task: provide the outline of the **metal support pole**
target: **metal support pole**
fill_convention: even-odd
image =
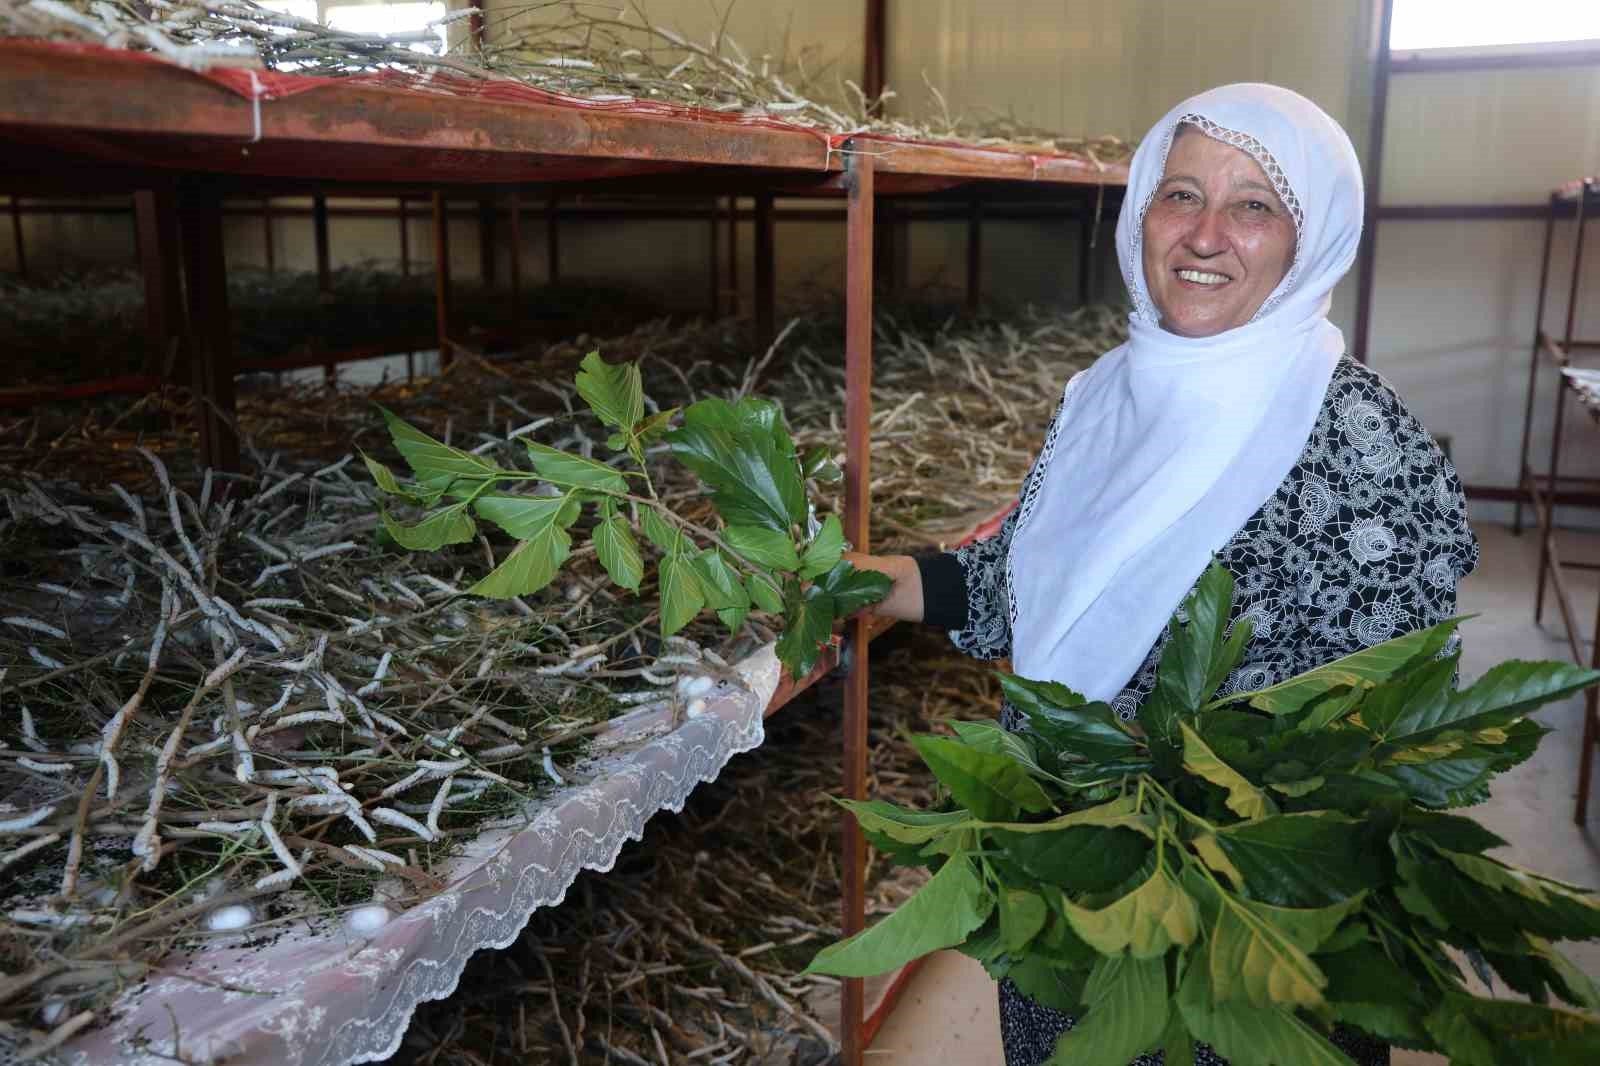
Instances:
[[[21,198],[13,193],[10,199],[10,211],[12,224],[14,244],[14,253],[17,275],[21,278],[26,278],[28,273],[26,262],[25,245],[21,209]]]
[[[857,551],[870,551],[870,458],[872,358],[874,169],[871,155],[850,155],[849,159],[846,268],[846,471],[844,525],[846,537]],[[844,791],[849,798],[865,799],[867,763],[869,638],[866,619],[858,614],[845,625],[852,663],[844,687]],[[842,817],[843,931],[847,937],[864,928],[865,842],[854,816],[846,811]],[[862,1040],[864,991],[861,979],[845,979],[842,984],[843,1066],[861,1066],[865,1049]]]
[[[449,236],[446,198],[442,190],[432,193],[434,239],[436,295],[436,324],[439,365],[441,369],[450,365],[452,355],[449,337],[450,285]]]
[[[510,296],[512,307],[511,331],[514,344],[520,345],[522,335],[523,309],[521,294],[522,272],[522,245],[520,191],[514,187],[509,192],[510,235],[509,270]]]
[[[966,295],[966,307],[969,313],[977,313],[981,303],[982,273],[982,232],[983,210],[981,197],[975,191],[970,197],[968,205]]]
[[[883,109],[879,100],[885,88],[887,26],[886,8],[888,0],[867,0],[864,33],[863,75],[861,85],[872,116],[881,117]]]
[[[729,314],[736,317],[741,312],[739,258],[738,196],[728,196],[728,246]]]
[[[1579,770],[1578,791],[1575,819],[1580,826],[1586,823],[1590,788],[1594,767],[1595,747],[1600,741],[1600,688],[1590,686],[1585,695],[1584,726]],[[1597,604],[1595,626],[1591,631],[1593,638],[1590,668],[1600,670],[1600,604]]]
[[[1539,364],[1542,357],[1541,343],[1555,220],[1558,208],[1558,199],[1553,193],[1549,201],[1546,222],[1533,338],[1530,354],[1529,371],[1519,463],[1519,489],[1514,508],[1513,533],[1520,536],[1522,529],[1523,496],[1527,491],[1526,479],[1530,476],[1528,460]]]
[[[173,352],[175,339],[181,335],[183,319],[183,297],[180,275],[180,243],[176,191],[169,185],[136,191],[135,196],[135,219],[144,289],[147,347],[144,367],[147,375],[164,377],[169,372],[168,361]]]
[[[708,292],[709,314],[712,319],[719,317],[721,305],[720,244],[720,200],[713,199],[708,206]]]
[[[560,254],[559,231],[558,197],[555,192],[551,192],[546,204],[546,220],[547,284],[554,286],[560,283]]]
[[[478,208],[478,218],[480,261],[480,280],[486,289],[491,289],[495,283],[496,273],[497,246],[494,219],[494,202],[486,198],[479,201]]]
[[[265,265],[269,275],[275,274],[276,268],[275,238],[274,229],[274,217],[271,197],[262,199],[263,234]]]
[[[1381,192],[1381,175],[1389,91],[1391,30],[1394,0],[1380,0],[1376,13],[1374,71],[1374,87],[1368,157],[1364,162],[1365,184],[1364,220],[1359,255],[1359,280],[1353,357],[1358,363],[1367,363],[1375,270],[1379,203]]]
[[[325,195],[319,193],[313,196],[313,222],[315,251],[318,282],[318,308],[316,334],[313,342],[317,352],[327,351],[330,346],[327,339],[326,326],[333,301],[327,200]],[[337,367],[331,360],[323,364],[325,383],[332,387],[336,382]]]
[[[220,470],[233,471],[239,469],[239,443],[232,420],[235,412],[234,376],[222,227],[222,193],[214,184],[200,181],[183,186],[180,205],[188,344],[201,464]]]
[[[402,278],[409,278],[410,259],[409,220],[406,198],[402,196],[397,199],[397,210],[399,243],[400,273]],[[407,382],[412,383],[415,378],[415,352],[407,350],[406,354]]]
[[[1088,210],[1087,205],[1080,219],[1080,237],[1078,267],[1078,304],[1081,308],[1089,303],[1095,290],[1094,281],[1095,265],[1094,248],[1100,214],[1098,210]]]
[[[761,192],[755,197],[755,307],[757,342],[759,347],[765,348],[775,338],[775,251],[773,197],[771,193]]]
[[[1550,541],[1554,534],[1556,515],[1555,493],[1558,480],[1567,393],[1564,377],[1558,372],[1556,376],[1556,404],[1553,425],[1549,465],[1546,480],[1546,490],[1549,500],[1546,510],[1545,535],[1542,539],[1535,608],[1536,624],[1542,621],[1546,580],[1551,565]],[[1569,352],[1575,324],[1581,282],[1589,193],[1586,186],[1580,190],[1576,212],[1576,234],[1562,349]]]

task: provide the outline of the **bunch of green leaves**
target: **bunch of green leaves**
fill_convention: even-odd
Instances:
[[[1490,777],[1527,759],[1546,730],[1525,717],[1532,709],[1596,683],[1600,674],[1560,662],[1503,662],[1466,689],[1457,688],[1456,620],[1400,637],[1258,691],[1214,696],[1250,640],[1248,619],[1229,624],[1233,585],[1225,569],[1213,565],[1186,603],[1186,624],[1173,623],[1153,691],[1133,723],[1056,683],[1003,676],[1005,691],[1030,728],[1013,734],[992,723],[953,722],[958,735],[915,737],[918,752],[949,795],[942,809],[918,812],[879,801],[846,803],[874,845],[900,861],[934,869],[924,887],[876,926],[818,953],[811,970],[850,977],[883,972],[931,951],[956,946],[1039,1001],[1078,1017],[1051,1061],[1083,1066],[1119,1066],[1158,1048],[1171,1066],[1189,1066],[1198,1040],[1242,1066],[1350,1063],[1326,1037],[1340,1022],[1401,1046],[1444,1053],[1463,1066],[1600,1063],[1600,1025],[1589,1014],[1548,1005],[1552,996],[1588,1011],[1600,1009],[1600,989],[1552,946],[1556,940],[1600,937],[1600,896],[1513,866],[1487,854],[1505,841],[1448,808],[1483,799]],[[1502,983],[1530,1001],[1478,998],[1470,992],[1456,960],[1465,958],[1485,981]]]
[[[362,456],[380,490],[424,513],[409,526],[384,509],[382,526],[399,546],[431,551],[475,538],[479,519],[497,526],[518,541],[500,563],[467,591],[499,599],[532,594],[549,585],[572,552],[573,534],[586,510],[592,519],[586,530],[602,567],[616,585],[638,594],[645,577],[643,541],[655,547],[661,633],[673,635],[707,608],[735,633],[753,609],[783,616],[777,655],[795,678],[810,673],[837,620],[884,598],[890,579],[880,573],[856,570],[841,557],[846,546],[840,519],[829,514],[813,532],[806,479],[837,480],[843,475],[822,448],[799,455],[777,404],[760,398],[710,399],[649,415],[639,368],[632,364],[608,364],[591,351],[575,377],[578,393],[609,432],[607,461],[572,454],[531,440],[525,442],[532,471],[503,467],[486,457],[447,446],[384,410],[389,432],[414,477],[403,482],[378,460]],[[660,499],[645,461],[645,449],[659,441],[705,484],[723,525],[714,531],[682,517]],[[522,483],[541,486],[535,494],[507,491]]]

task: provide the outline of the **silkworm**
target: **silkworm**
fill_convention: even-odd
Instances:
[[[409,831],[425,841],[432,842],[436,836],[428,827],[400,811],[387,807],[378,807],[371,812],[372,820]]]
[[[65,631],[53,625],[25,616],[7,616],[0,621],[19,628],[23,628],[42,633],[60,639],[66,639],[68,635]]]
[[[55,810],[55,804],[50,804],[39,808],[25,815],[6,820],[0,820],[0,833],[16,833],[34,827],[48,818]]]

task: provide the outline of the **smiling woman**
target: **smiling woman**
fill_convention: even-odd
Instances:
[[[1327,320],[1332,290],[1353,264],[1362,226],[1360,167],[1345,132],[1309,99],[1271,85],[1231,85],[1193,97],[1174,108],[1140,141],[1117,229],[1118,253],[1130,299],[1130,339],[1068,382],[1056,417],[1015,509],[996,536],[951,554],[851,560],[891,574],[895,588],[876,610],[945,627],[958,647],[980,658],[1011,658],[1016,675],[1061,684],[1133,720],[1157,692],[1157,664],[1187,593],[1214,559],[1232,575],[1236,590],[1228,627],[1244,618],[1241,659],[1217,689],[1226,694],[1251,691],[1454,615],[1456,584],[1478,560],[1459,481],[1434,441],[1381,378],[1347,358],[1342,333]],[[1000,985],[1001,1026],[1008,1066],[1035,1066],[1051,1058],[1077,1007],[1018,970]],[[1388,1047],[1354,1030],[1335,1028],[1330,1039],[1358,1066],[1387,1064]],[[1219,1066],[1220,1056],[1204,1045],[1195,1048],[1196,1066]],[[1000,717],[1010,730],[1027,728],[1009,702]]]
[[[1210,336],[1248,323],[1287,274],[1295,254],[1294,221],[1259,163],[1243,150],[1205,135],[1191,124],[1179,125],[1161,181],[1143,221],[1143,270],[1164,330],[1188,337]]]

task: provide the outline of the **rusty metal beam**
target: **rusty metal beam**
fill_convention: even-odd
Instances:
[[[1567,394],[1564,377],[1558,372],[1556,376],[1556,394],[1554,418],[1545,492],[1552,497],[1542,523],[1546,534],[1542,537],[1535,605],[1535,622],[1542,621],[1547,573],[1555,582],[1559,593],[1560,589],[1560,563],[1553,556],[1553,526],[1555,518],[1555,505],[1553,498],[1559,478]],[[1586,194],[1578,199],[1573,259],[1563,341],[1573,338],[1581,282],[1589,198]],[[1563,600],[1562,607],[1570,633],[1572,626],[1571,611]],[[1541,336],[1547,347],[1551,338]],[[1566,351],[1563,343],[1561,354]]]
[[[22,223],[21,206],[21,198],[14,193],[10,199],[10,208],[14,245],[14,259],[18,276],[23,278],[27,277],[25,242]]]
[[[220,470],[239,470],[239,443],[233,420],[235,409],[234,370],[226,280],[226,265],[222,234],[221,195],[216,186],[202,180],[185,183],[178,198],[180,219],[187,318],[187,341],[201,464]]]
[[[180,250],[177,193],[169,183],[135,193],[135,217],[144,293],[147,346],[143,373],[152,377],[164,377],[169,372],[168,361],[174,353],[174,343],[183,333],[184,307],[180,276]]]
[[[448,217],[444,192],[434,192],[432,201],[434,237],[436,326],[439,364],[441,368],[450,365],[452,354],[449,337],[450,301],[450,259]]]
[[[869,104],[869,113],[875,116],[882,116],[883,109],[880,98],[885,88],[887,43],[887,33],[886,0],[866,0],[862,89]]]
[[[857,551],[870,552],[870,459],[872,358],[874,187],[874,157],[865,153],[850,156],[846,253],[846,472],[844,518],[845,537]],[[844,750],[843,783],[847,798],[865,799],[867,773],[869,640],[866,621],[858,616],[846,624],[852,666],[844,690]],[[846,811],[841,818],[842,930],[847,937],[864,928],[865,840],[853,815]],[[844,1066],[861,1066],[865,1049],[863,1039],[864,994],[861,979],[846,979],[842,985],[841,1023]]]
[[[755,198],[754,305],[758,346],[765,348],[775,336],[776,272],[773,197],[770,192],[761,192]]]
[[[1529,358],[1529,371],[1519,457],[1519,470],[1526,469],[1528,464],[1543,330],[1543,321],[1547,293],[1554,229],[1556,200],[1552,195],[1547,211],[1535,320],[1534,337]],[[1523,527],[1523,497],[1519,492],[1514,508],[1513,532],[1520,537]]]
[[[1354,342],[1352,356],[1358,363],[1366,363],[1368,356],[1376,262],[1377,214],[1381,191],[1381,174],[1389,92],[1390,44],[1394,0],[1379,0],[1374,15],[1374,34],[1376,53],[1374,57],[1373,96],[1367,158],[1363,161],[1365,181],[1364,218],[1358,258],[1359,274]]]

